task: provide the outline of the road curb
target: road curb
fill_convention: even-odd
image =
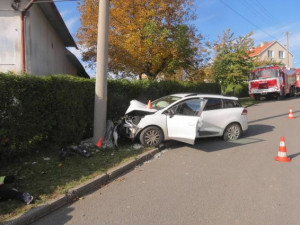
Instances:
[[[91,179],[84,183],[69,190],[65,195],[49,201],[42,205],[32,208],[28,211],[12,219],[12,220],[1,223],[0,224],[7,225],[28,225],[58,209],[63,206],[73,202],[79,198],[91,192],[100,189],[104,185],[105,185],[139,165],[153,158],[155,154],[156,154],[160,151],[156,148],[142,154],[137,157],[109,170],[104,174],[99,175]]]

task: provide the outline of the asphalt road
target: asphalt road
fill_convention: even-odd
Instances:
[[[38,225],[84,224],[123,225],[180,225],[184,224],[191,225],[300,225],[300,98],[294,98],[280,101],[268,101],[248,108],[249,130],[241,139],[233,143],[227,143],[217,138],[201,139],[193,146],[172,142],[168,143],[168,148],[157,157],[111,183],[101,189],[70,205],[63,207],[33,224]],[[278,162],[274,160],[278,153],[278,148],[281,136],[285,137],[287,152],[292,159],[290,163]],[[291,105],[296,119],[288,119],[288,113]]]

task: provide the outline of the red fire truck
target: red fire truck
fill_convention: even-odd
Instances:
[[[295,83],[296,88],[296,92],[300,92],[300,69],[296,69],[296,85]]]
[[[249,81],[249,94],[257,100],[259,100],[261,96],[265,96],[268,100],[273,98],[276,99],[285,97],[294,96],[296,89],[296,69],[287,69],[287,67],[270,65],[270,66],[259,67],[254,70],[250,72]]]

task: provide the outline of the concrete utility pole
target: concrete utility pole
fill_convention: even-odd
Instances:
[[[108,53],[108,38],[109,16],[109,0],[99,0],[98,26],[97,51],[96,77],[95,96],[94,119],[94,124],[93,143],[96,144],[100,138],[104,138],[105,131],[106,127],[106,122],[107,100],[107,75]]]
[[[286,39],[287,53],[287,67],[290,68],[289,57],[289,37],[288,39],[289,32],[286,32]]]

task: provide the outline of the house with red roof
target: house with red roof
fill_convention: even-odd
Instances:
[[[286,47],[285,47],[277,41],[272,41],[270,42],[263,42],[255,48],[251,49],[250,52],[249,56],[255,58],[262,60],[266,60],[271,61],[284,63],[283,64],[288,67],[293,67],[292,63],[293,55],[289,52],[288,54],[288,51]]]

